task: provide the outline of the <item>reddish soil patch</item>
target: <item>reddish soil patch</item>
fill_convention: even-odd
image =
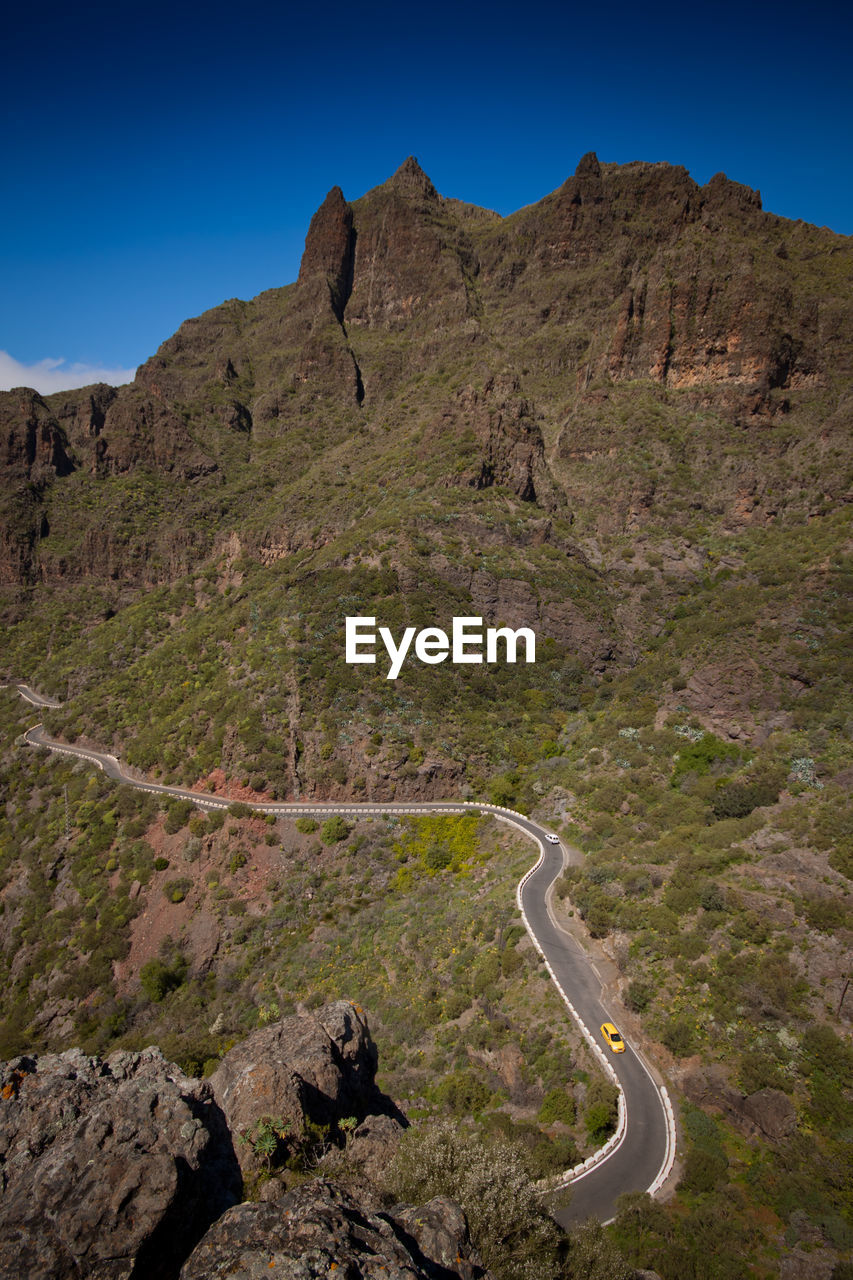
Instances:
[[[204,778],[197,781],[191,785],[190,789],[202,795],[206,794],[228,799],[235,802],[256,803],[263,804],[275,802],[275,797],[270,792],[258,792],[247,786],[242,786],[232,778],[228,779],[221,769],[217,768],[213,770]]]
[[[225,829],[201,838],[201,847],[190,862],[184,854],[192,839],[185,830],[169,836],[159,819],[144,836],[152,851],[152,858],[165,857],[169,862],[168,868],[153,872],[149,883],[138,891],[143,908],[130,924],[130,949],[127,957],[113,966],[118,994],[133,995],[139,990],[139,972],[144,964],[160,955],[165,940],[170,939],[182,946],[194,975],[206,972],[239,923],[239,918],[227,910],[228,899],[221,899],[220,889],[245,903],[248,915],[259,916],[269,909],[267,882],[283,866],[280,844],[268,845],[262,840],[270,828],[261,818],[239,820],[229,819]],[[176,903],[169,898],[164,886],[177,879],[187,886],[184,899]],[[245,865],[231,872],[231,858],[240,850],[248,857]]]

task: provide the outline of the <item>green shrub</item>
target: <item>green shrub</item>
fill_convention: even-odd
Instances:
[[[671,780],[674,785],[686,773],[695,773],[700,776],[707,775],[712,766],[725,762],[737,762],[740,758],[740,751],[733,744],[727,743],[710,733],[704,733],[701,739],[695,742],[689,741],[679,747],[678,758],[674,767]]]
[[[823,933],[832,934],[838,930],[846,927],[849,912],[844,902],[835,897],[812,897],[803,898],[803,911],[810,926]]]
[[[559,1274],[567,1280],[635,1280],[637,1272],[625,1259],[611,1240],[601,1223],[591,1217],[587,1222],[571,1229],[568,1260]]]
[[[490,1104],[492,1095],[488,1087],[472,1071],[461,1069],[450,1073],[431,1091],[434,1101],[457,1117],[471,1116],[481,1111]]]
[[[185,979],[188,965],[185,959],[180,958],[169,964],[158,958],[145,963],[140,970],[140,982],[147,997],[154,1002],[160,1003],[167,994],[181,986]]]
[[[679,1184],[679,1190],[703,1193],[710,1192],[724,1180],[728,1169],[728,1161],[722,1149],[713,1149],[697,1146],[688,1151],[683,1174]]]
[[[311,834],[318,831],[319,823],[312,818],[308,817],[299,817],[295,823],[296,828],[300,833],[307,834]]]
[[[596,1143],[602,1143],[615,1129],[618,1118],[618,1091],[615,1085],[601,1077],[596,1077],[588,1087],[584,1117],[584,1124],[591,1140]]]
[[[181,829],[186,826],[194,809],[193,802],[186,800],[168,801],[166,808],[166,814],[165,829],[167,833],[174,834]]]
[[[596,1103],[586,1109],[584,1116],[584,1122],[590,1138],[594,1143],[601,1143],[614,1130],[614,1118],[609,1107],[604,1103]]]
[[[471,1004],[471,997],[458,989],[451,992],[447,997],[445,1003],[445,1017],[449,1020],[454,1020],[460,1016]]]
[[[490,802],[496,806],[512,808],[516,806],[520,778],[517,772],[513,772],[493,778],[489,784],[488,793]]]
[[[630,982],[625,996],[627,1007],[635,1012],[642,1012],[649,1006],[654,994],[654,989],[651,983],[639,979],[635,979]]]
[[[689,1018],[684,1015],[673,1015],[666,1020],[661,1038],[666,1046],[676,1057],[688,1057],[695,1049],[693,1025]]]
[[[334,815],[323,824],[320,834],[320,838],[327,846],[346,840],[350,834],[353,828],[341,815]]]
[[[559,1234],[532,1185],[530,1168],[521,1147],[500,1137],[491,1137],[442,1120],[408,1130],[402,1137],[385,1176],[387,1189],[397,1199],[420,1205],[436,1196],[450,1196],[461,1205],[485,1265],[504,1280],[527,1280],[532,1275],[547,1276],[559,1274]]]
[[[766,1088],[772,1088],[783,1091],[789,1087],[776,1059],[764,1049],[756,1047],[745,1051],[741,1057],[738,1075],[738,1082],[743,1092],[747,1095]]]
[[[757,945],[763,944],[769,936],[770,928],[769,922],[755,911],[749,910],[737,912],[732,919],[730,930],[733,937]]]
[[[163,886],[163,891],[168,900],[176,904],[182,902],[186,897],[192,883],[189,879],[183,878],[166,881]]]
[[[712,811],[716,819],[747,817],[755,808],[774,804],[778,800],[781,783],[771,779],[750,781],[742,780],[725,783],[717,787],[712,800]]]
[[[701,889],[699,896],[699,901],[702,908],[707,911],[724,911],[726,908],[726,898],[724,892],[718,884],[710,882]]]
[[[285,1150],[284,1144],[289,1137],[291,1128],[288,1122],[279,1117],[274,1117],[265,1115],[258,1118],[247,1131],[238,1135],[241,1143],[248,1146],[256,1157],[264,1162],[268,1170],[281,1158]]]
[[[853,1046],[838,1036],[828,1025],[821,1023],[811,1023],[804,1032],[801,1044],[801,1051],[806,1064],[813,1070],[818,1070],[841,1083],[849,1082],[853,1075]]]
[[[475,996],[483,995],[498,982],[501,972],[501,960],[495,952],[490,951],[480,958],[474,967],[472,979],[472,989]]]
[[[431,844],[423,855],[423,862],[425,867],[428,871],[435,872],[445,869],[452,863],[452,856],[449,849],[439,844]]]
[[[537,1115],[538,1122],[544,1124],[561,1123],[569,1126],[574,1124],[576,1111],[574,1099],[564,1088],[556,1088],[549,1091],[544,1098]]]

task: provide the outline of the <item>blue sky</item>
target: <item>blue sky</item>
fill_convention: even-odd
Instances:
[[[415,154],[440,191],[508,213],[557,187],[588,149],[605,161],[664,160],[685,165],[700,183],[719,171],[761,190],[766,210],[853,234],[850,150],[852,21],[849,9],[762,3],[717,6],[529,3],[522,5],[438,3],[404,10],[385,4],[262,5],[254,1],[153,4],[32,7],[6,21],[2,99],[4,150],[0,196],[0,387],[26,383],[49,391],[101,377],[118,382],[187,318],[231,296],[247,297],[295,279],[310,215],[336,182],[351,200],[389,176],[408,154]]]

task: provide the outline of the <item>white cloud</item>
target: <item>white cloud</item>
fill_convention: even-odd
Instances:
[[[8,390],[18,387],[30,387],[43,394],[69,390],[101,382],[116,386],[133,381],[136,369],[104,368],[78,363],[68,364],[65,359],[46,358],[31,364],[20,363],[5,351],[0,350],[0,390]]]

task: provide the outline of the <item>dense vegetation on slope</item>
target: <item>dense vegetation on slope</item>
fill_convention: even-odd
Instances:
[[[453,818],[363,820],[354,827],[340,819],[263,821],[237,802],[225,818],[176,801],[159,813],[155,800],[53,758],[38,771],[8,751],[2,768],[10,806],[2,823],[4,1010],[0,1056],[79,1045],[91,1053],[156,1043],[189,1071],[209,1073],[234,1040],[256,1026],[347,993],[367,1009],[382,1044],[382,1086],[416,1114],[483,1115],[486,1126],[509,1131],[527,1144],[540,1174],[569,1165],[607,1137],[615,1118],[613,1094],[577,1032],[567,1027],[562,1008],[519,923],[508,890],[530,863],[530,850],[488,820]]]

